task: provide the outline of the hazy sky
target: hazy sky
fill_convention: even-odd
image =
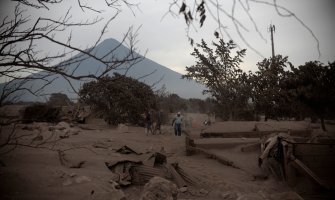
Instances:
[[[310,32],[300,23],[295,19],[291,17],[279,17],[274,8],[250,1],[245,0],[237,1],[237,5],[235,11],[235,16],[249,31],[240,30],[248,43],[267,59],[271,56],[271,49],[270,34],[267,27],[272,23],[276,26],[276,31],[274,36],[275,50],[276,54],[281,54],[289,57],[289,61],[297,66],[312,60],[319,60],[325,63],[335,60],[335,24],[333,21],[335,18],[334,10],[335,4],[334,0],[277,0],[278,4],[284,6],[290,10],[310,28],[318,39],[320,43],[321,58],[319,55],[316,42]],[[139,9],[134,8],[133,12],[129,9],[124,7],[116,19],[112,21],[104,38],[113,38],[120,40],[130,26],[136,28],[140,27],[137,39],[139,40],[137,44],[142,53],[148,50],[146,56],[155,61],[178,72],[184,73],[185,66],[190,66],[195,62],[194,58],[190,55],[192,48],[186,37],[186,24],[182,15],[176,18],[169,14],[162,18],[169,9],[169,4],[173,0],[143,0],[131,2],[140,2]],[[54,7],[49,11],[40,9],[39,10],[28,8],[26,14],[31,16],[32,18],[46,15],[56,19],[67,11],[70,6],[73,6],[71,10],[73,21],[78,20],[93,19],[96,14],[90,11],[82,12],[78,7],[77,1],[66,1],[62,5]],[[221,14],[222,23],[225,25],[233,40],[237,42],[241,48],[247,48],[247,54],[241,67],[245,70],[256,70],[256,63],[264,59],[254,52],[242,42],[229,18],[225,17]],[[189,33],[198,43],[203,38],[208,44],[216,40],[213,34],[217,25],[211,18],[209,13],[207,13],[208,18],[205,22],[204,26],[200,29],[198,23],[194,23],[195,29],[191,28]],[[72,32],[74,44],[83,48],[93,43],[99,32],[100,26],[90,27],[91,28],[75,29]],[[115,13],[116,9],[108,9],[104,6],[105,0],[88,1],[87,2],[106,11],[101,15],[106,19],[110,17]],[[249,1],[250,12],[260,31],[265,40],[258,35],[252,23],[238,2],[242,2],[244,6]],[[1,21],[8,13],[12,13],[14,3],[8,0],[1,0]],[[233,0],[222,0],[222,8],[231,13]],[[51,47],[45,47],[41,43],[41,49],[49,50]],[[224,33],[223,38],[228,40],[228,36]]]

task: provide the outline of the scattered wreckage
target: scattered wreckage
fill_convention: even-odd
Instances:
[[[319,195],[328,197],[335,194],[335,141],[334,136],[329,135],[327,136],[321,134],[316,136],[312,134],[313,128],[308,124],[304,122],[300,123],[298,127],[291,127],[288,124],[277,122],[278,126],[272,127],[265,123],[259,123],[251,122],[245,126],[243,130],[234,131],[232,127],[227,127],[228,131],[223,131],[219,128],[209,127],[201,131],[200,138],[192,138],[192,135],[187,134],[185,141],[186,151],[186,155],[192,155],[196,153],[200,153],[225,165],[240,169],[240,165],[229,158],[215,153],[211,148],[229,148],[238,147],[240,151],[245,153],[252,152],[259,152],[258,165],[262,170],[265,169],[278,180],[286,182],[292,188],[301,188],[295,190],[299,193],[305,194],[308,187],[314,191],[307,191],[308,195]],[[227,140],[235,141],[234,144],[227,143]],[[219,144],[221,137],[223,142]],[[203,141],[207,141],[208,145]],[[285,129],[284,127],[290,127]]]
[[[163,148],[160,152],[149,152],[143,153],[135,148],[125,145],[117,149],[115,149],[117,153],[124,154],[120,157],[116,157],[111,161],[105,162],[106,167],[110,169],[113,175],[110,181],[112,183],[118,187],[122,187],[132,185],[144,185],[149,183],[152,179],[156,177],[160,177],[164,179],[169,180],[177,186],[179,192],[194,191],[205,190],[205,184],[202,184],[202,181],[188,173],[177,163],[169,163],[166,155]]]

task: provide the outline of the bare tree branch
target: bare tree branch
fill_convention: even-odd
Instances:
[[[204,21],[208,19],[207,12],[213,21],[214,20],[217,24],[217,28],[213,32],[217,38],[219,35],[222,39],[224,35],[230,40],[236,40],[232,36],[231,31],[227,30],[228,23],[223,24],[225,18],[234,25],[234,31],[236,31],[239,39],[241,39],[243,44],[260,56],[264,57],[258,50],[253,47],[245,37],[242,31],[249,32],[245,24],[238,20],[236,14],[237,9],[242,9],[243,13],[247,15],[254,28],[255,31],[262,40],[266,41],[259,28],[253,16],[250,7],[251,3],[268,6],[275,9],[276,14],[281,17],[291,17],[302,25],[311,35],[315,41],[319,57],[321,56],[319,40],[311,29],[303,21],[287,8],[278,4],[277,0],[268,1],[256,0],[233,0],[229,2],[216,0],[203,0],[199,1],[195,0],[191,1],[177,0],[171,0],[171,2],[168,11],[163,15],[162,19],[166,17],[169,13],[172,17],[176,17],[180,14],[184,16],[187,27],[186,33],[192,46],[194,42],[192,37],[189,33],[189,27],[194,26],[192,22],[199,22],[201,28],[204,22]],[[230,12],[228,11],[229,9],[228,5],[232,4]],[[241,8],[237,7],[238,4]]]
[[[48,85],[51,84],[49,77],[56,75],[63,77],[74,90],[71,80],[80,80],[99,79],[114,70],[123,70],[127,73],[131,67],[141,61],[143,57],[139,55],[135,46],[136,42],[137,30],[135,32],[131,26],[127,31],[121,43],[117,46],[112,48],[103,55],[98,55],[95,47],[98,46],[111,23],[118,15],[121,10],[121,6],[124,5],[131,9],[139,4],[131,3],[125,0],[105,1],[107,6],[116,9],[116,12],[106,21],[93,45],[85,49],[72,44],[72,28],[91,26],[96,25],[102,22],[103,18],[97,18],[81,21],[72,21],[71,8],[67,10],[65,14],[57,19],[41,17],[33,21],[20,6],[21,4],[38,9],[45,9],[49,10],[53,5],[62,3],[62,0],[41,0],[37,1],[23,0],[15,0],[20,3],[15,8],[13,18],[5,17],[0,25],[0,75],[10,81],[5,85],[0,87],[1,97],[0,107],[6,99],[12,96],[12,100],[16,99],[24,92],[28,92],[35,95]],[[95,60],[100,66],[95,73],[86,73],[84,74],[76,73],[87,59]],[[64,49],[55,53],[42,51],[37,48],[42,41],[45,44],[49,44],[56,49]],[[45,81],[45,84],[35,91],[28,87],[28,82],[37,79]],[[121,57],[116,53],[121,46],[129,40],[129,52],[125,55]],[[78,4],[82,11],[89,10],[100,13],[97,9],[78,0]],[[58,39],[54,36],[63,31],[71,31],[66,40]],[[41,77],[36,77],[41,71],[44,75]],[[18,95],[14,99],[14,93],[21,93]],[[77,56],[69,57],[73,54]],[[20,79],[21,83],[17,83]],[[55,81],[55,78],[50,79]]]

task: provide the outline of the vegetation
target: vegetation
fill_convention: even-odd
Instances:
[[[38,103],[40,104],[35,104],[30,106],[25,109],[23,116],[23,122],[27,123],[36,122],[59,122],[60,120],[60,108],[54,107],[50,105],[46,104],[44,104]]]
[[[335,87],[334,89],[335,81],[334,79],[335,75],[335,62],[329,63],[326,67],[321,63],[317,61],[312,61],[306,63],[298,68],[292,67],[292,72],[290,72],[290,77],[287,81],[287,88],[292,96],[296,102],[295,103],[300,105],[299,107],[303,109],[311,116],[317,116],[321,121],[322,126],[323,130],[326,130],[324,123],[325,118],[335,118]]]
[[[110,124],[129,123],[138,124],[142,123],[142,114],[151,109],[156,108],[155,96],[152,90],[149,86],[130,77],[129,77],[115,73],[113,77],[106,76],[96,81],[92,81],[84,84],[79,92],[80,102],[91,106],[98,115],[104,118],[106,122]]]
[[[220,39],[218,43],[213,43],[213,49],[208,46],[204,41],[196,45],[192,54],[196,60],[196,64],[186,68],[187,74],[183,76],[184,78],[193,79],[206,85],[208,89],[203,92],[208,93],[212,96],[216,103],[216,111],[217,116],[222,116],[226,119],[241,120],[248,120],[257,119],[260,114],[265,115],[265,120],[270,119],[289,118],[302,119],[306,117],[318,117],[321,121],[323,130],[325,131],[324,118],[335,118],[335,91],[334,87],[335,83],[335,62],[330,63],[326,66],[317,61],[308,62],[303,65],[296,68],[288,61],[288,57],[278,55],[273,58],[265,59],[257,63],[258,71],[246,73],[241,70],[239,66],[245,53],[245,50],[236,51],[234,56],[231,55],[236,46],[231,40],[227,43]]]
[[[285,110],[287,105],[289,105],[287,100],[287,91],[283,88],[283,84],[287,78],[287,71],[285,71],[288,67],[292,67],[292,63],[288,62],[288,57],[282,57],[281,55],[277,55],[275,58],[265,59],[261,62],[257,63],[258,69],[254,74],[250,73],[249,76],[249,81],[252,89],[251,92],[251,97],[254,107],[255,113],[263,113],[265,116],[265,121],[269,118],[274,118],[288,116]]]
[[[66,94],[60,93],[52,93],[49,98],[48,104],[52,105],[53,106],[68,106],[72,104],[71,100],[70,100]]]
[[[182,77],[184,78],[193,79],[205,85],[208,89],[203,92],[208,93],[213,97],[220,109],[225,111],[225,119],[229,116],[233,119],[237,119],[238,112],[242,112],[248,105],[249,92],[247,79],[248,75],[240,69],[239,64],[241,63],[246,51],[245,49],[236,52],[236,55],[232,56],[232,51],[236,48],[236,44],[232,41],[225,43],[221,38],[218,43],[213,42],[214,50],[209,47],[206,42],[202,40],[201,44],[197,44],[192,54],[196,59],[196,64],[186,68],[187,74]]]

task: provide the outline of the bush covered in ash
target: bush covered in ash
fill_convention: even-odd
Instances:
[[[50,105],[44,104],[34,104],[26,108],[23,114],[23,122],[27,123],[36,122],[59,122],[61,117],[60,114],[61,108],[59,107],[54,107]]]

